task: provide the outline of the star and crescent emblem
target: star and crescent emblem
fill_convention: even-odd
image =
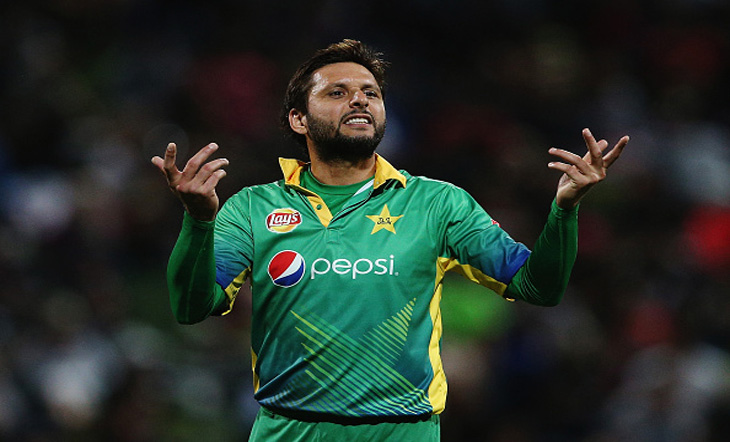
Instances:
[[[381,230],[386,230],[396,235],[395,223],[405,215],[401,215],[395,216],[390,214],[387,204],[385,204],[379,215],[366,215],[367,218],[374,222],[373,230],[371,231],[371,235]]]

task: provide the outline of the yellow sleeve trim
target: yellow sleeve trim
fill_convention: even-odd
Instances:
[[[239,292],[245,281],[251,273],[251,267],[247,268],[232,281],[224,290],[228,303],[228,308],[220,315],[225,315],[231,312],[236,298]]]
[[[503,296],[506,290],[506,285],[488,276],[472,266],[460,264],[457,260],[450,258],[439,258],[436,264],[437,270],[433,295],[429,305],[429,310],[432,322],[432,332],[429,343],[429,357],[433,373],[433,378],[429,386],[428,395],[434,414],[439,414],[444,410],[445,406],[448,387],[441,357],[441,341],[443,329],[440,306],[443,288],[443,280],[446,272],[452,270],[481,285],[486,287]],[[510,301],[513,299],[504,298]]]
[[[259,390],[260,384],[260,379],[257,373],[256,374],[257,355],[254,351],[252,347],[251,349],[252,370],[253,374],[253,385],[254,393],[255,393]]]
[[[458,260],[449,258],[440,258],[439,266],[443,268],[443,272],[454,271],[472,281],[492,290],[501,296],[504,297],[507,285],[483,273],[478,269],[469,265],[465,265],[458,262]],[[512,300],[509,297],[504,299]]]
[[[443,328],[441,314],[440,305],[442,294],[443,282],[443,272],[439,271],[437,276],[435,290],[429,305],[429,310],[432,322],[432,331],[429,344],[429,358],[433,373],[433,377],[428,389],[428,397],[433,410],[433,414],[441,414],[445,408],[447,392],[447,383],[441,357],[441,340]],[[441,269],[440,264],[437,268]]]

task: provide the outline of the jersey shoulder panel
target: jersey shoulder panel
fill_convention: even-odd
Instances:
[[[400,171],[407,177],[407,186],[412,186],[416,187],[423,192],[432,192],[440,195],[444,191],[449,192],[462,193],[468,195],[468,192],[462,188],[452,183],[445,181],[429,177],[416,175],[411,175],[404,171]]]
[[[449,223],[473,211],[486,212],[466,190],[452,183],[441,180],[423,176],[413,176],[404,172],[407,178],[407,184],[410,188],[409,190],[420,200],[430,207],[432,214],[431,220],[438,219],[439,223]]]

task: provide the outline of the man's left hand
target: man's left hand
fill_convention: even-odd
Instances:
[[[608,142],[604,140],[597,141],[587,127],[582,132],[588,151],[583,157],[562,149],[550,148],[549,153],[563,160],[563,162],[550,162],[547,167],[564,172],[559,181],[556,197],[556,201],[559,207],[566,209],[574,208],[591,188],[606,178],[606,170],[618,159],[629,140],[629,136],[623,136],[607,154],[603,155],[604,150],[608,147]]]

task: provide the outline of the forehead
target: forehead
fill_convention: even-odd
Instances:
[[[343,85],[369,85],[374,87],[378,87],[377,82],[372,74],[368,69],[361,65],[353,62],[339,62],[324,66],[314,71],[312,75],[312,92],[330,85],[340,84]]]

